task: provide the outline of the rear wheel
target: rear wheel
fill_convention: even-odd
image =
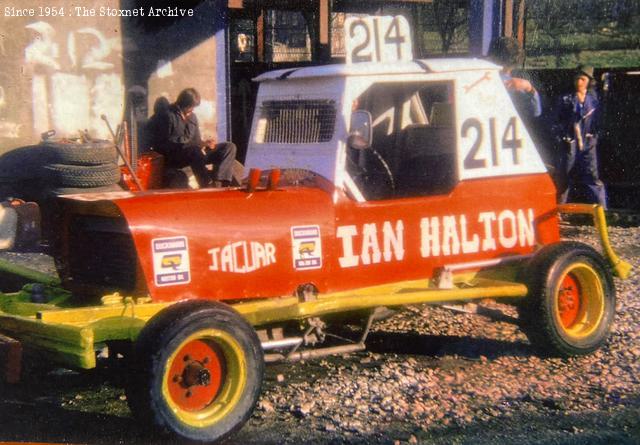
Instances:
[[[523,329],[535,347],[548,354],[563,356],[587,355],[602,346],[607,338],[613,321],[615,309],[615,290],[612,278],[601,255],[589,246],[573,242],[564,242],[545,247],[536,256],[527,270],[529,277],[529,295],[520,308],[520,317]]]
[[[134,349],[133,378],[127,389],[128,400],[135,415],[145,422],[149,422],[162,431],[171,433],[188,440],[207,442],[221,440],[236,431],[248,420],[259,397],[264,365],[261,346],[254,330],[239,314],[222,304],[202,301],[191,301],[174,305],[160,312],[142,331]]]

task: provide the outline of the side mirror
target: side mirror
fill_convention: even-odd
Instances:
[[[371,147],[372,141],[372,117],[370,112],[363,110],[357,110],[352,113],[351,118],[349,136],[347,141],[348,147],[358,150],[365,150]]]

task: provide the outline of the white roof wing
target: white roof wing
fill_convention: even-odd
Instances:
[[[469,58],[440,58],[438,59],[423,59],[409,62],[379,63],[372,62],[348,64],[337,64],[299,68],[282,69],[264,73],[253,79],[259,82],[267,80],[321,77],[335,77],[354,76],[400,74],[437,73],[482,70],[497,70],[501,67],[483,59]]]

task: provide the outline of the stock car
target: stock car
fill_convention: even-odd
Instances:
[[[4,358],[7,378],[18,378],[21,349],[70,368],[89,369],[96,366],[96,351],[122,352],[130,367],[127,398],[133,413],[146,424],[188,440],[211,442],[226,438],[247,422],[259,396],[265,361],[291,361],[362,350],[371,324],[390,311],[414,304],[460,304],[490,298],[518,306],[520,326],[540,353],[563,356],[590,354],[606,341],[615,313],[614,276],[627,277],[630,266],[617,257],[608,240],[603,208],[592,204],[557,205],[554,185],[499,76],[500,66],[477,59],[432,59],[387,63],[363,63],[289,69],[265,73],[256,79],[260,83],[246,163],[247,177],[239,187],[193,190],[168,190],[67,195],[59,199],[59,228],[54,250],[61,285],[45,280],[16,293],[0,295],[0,331],[14,347]],[[591,214],[602,242],[602,254],[585,244],[560,240],[559,216],[562,212]],[[361,320],[362,336],[354,343],[322,345],[333,325]]]

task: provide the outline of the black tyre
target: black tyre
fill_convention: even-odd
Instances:
[[[120,179],[120,168],[114,163],[107,163],[109,164],[86,166],[81,166],[61,164],[52,164],[44,167],[47,173],[49,180],[58,186],[62,187],[85,188],[106,186],[116,184]]]
[[[52,195],[57,196],[70,194],[89,193],[102,193],[118,191],[123,191],[123,188],[117,184],[107,185],[107,186],[83,188],[77,187],[59,187],[48,190]]]
[[[607,340],[614,317],[616,296],[612,276],[600,254],[588,245],[575,242],[561,242],[544,247],[534,258],[527,269],[529,294],[525,301],[519,306],[519,314],[522,328],[529,338],[533,346],[540,350],[543,354],[563,357],[583,355],[590,353],[601,347]]]
[[[131,380],[127,386],[127,398],[132,411],[144,424],[152,425],[161,432],[170,433],[191,441],[212,442],[224,439],[240,428],[249,418],[260,394],[264,365],[262,349],[254,329],[238,314],[230,308],[219,303],[204,301],[188,301],[173,305],[157,314],[143,329],[134,346],[132,361]]]
[[[53,153],[57,163],[72,165],[100,165],[110,163],[115,163],[117,159],[117,153],[113,143],[106,140],[96,140],[86,143],[66,143],[55,141],[46,141],[41,145]]]

